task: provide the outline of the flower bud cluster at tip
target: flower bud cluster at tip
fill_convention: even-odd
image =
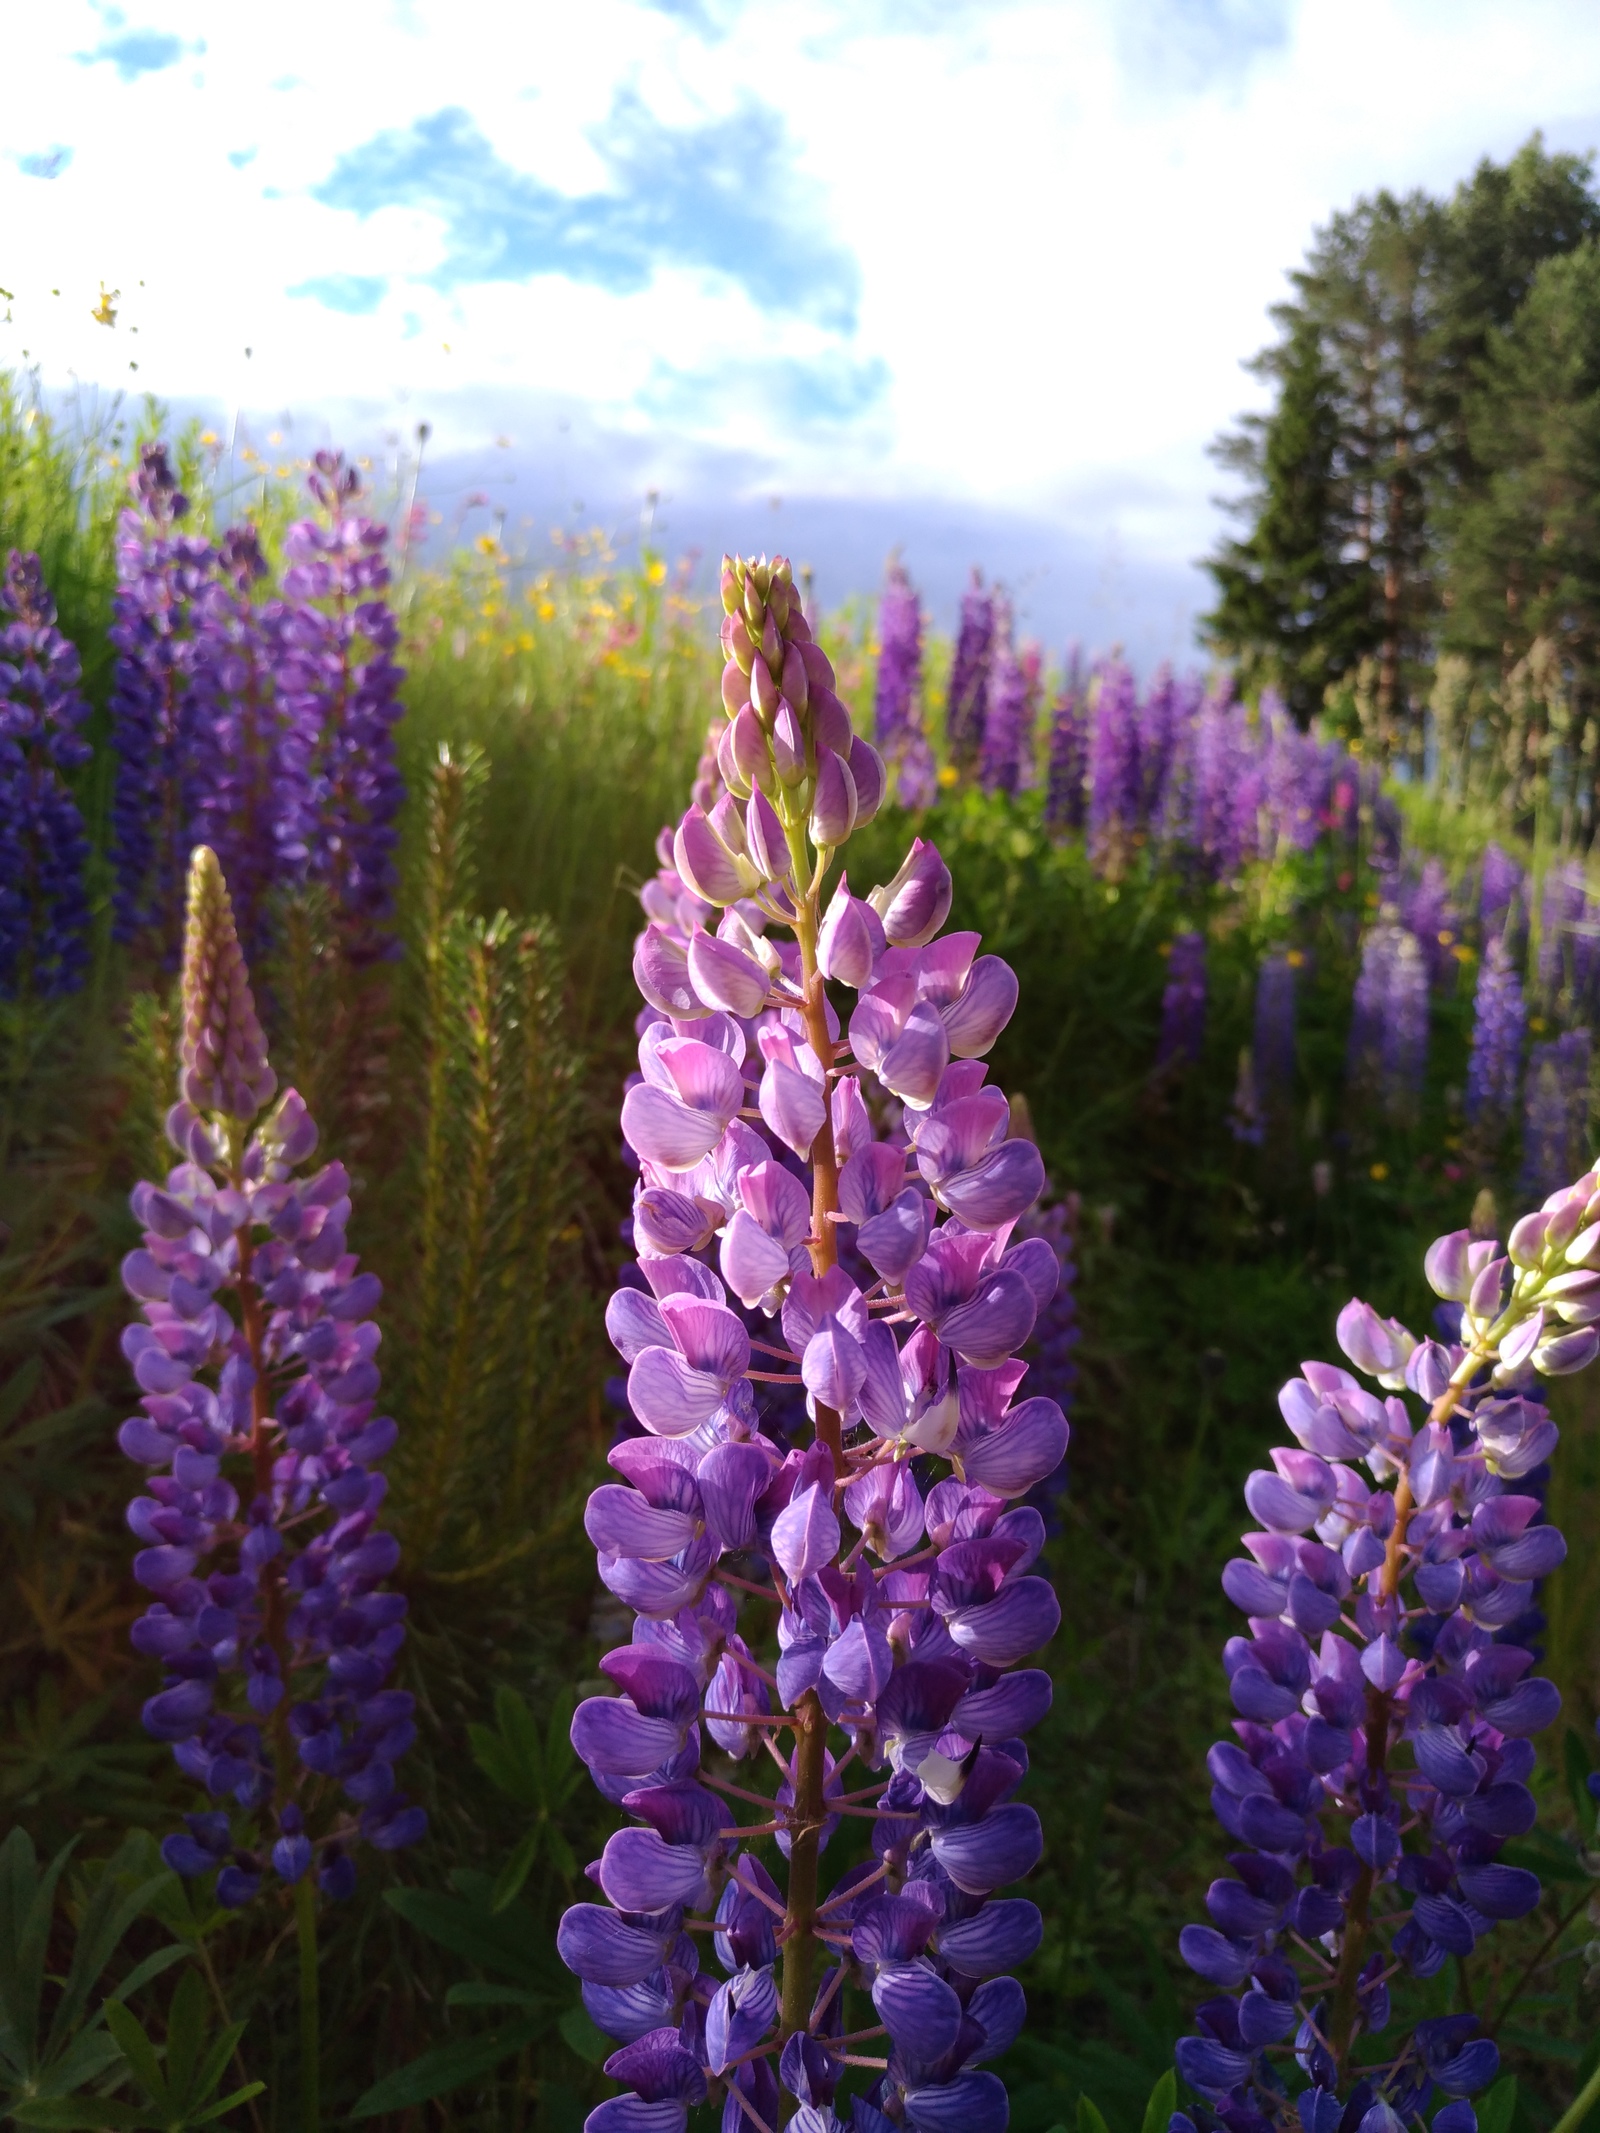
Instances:
[[[1024,1737],[1050,1707],[1049,1675],[1023,1665],[1060,1622],[1054,1591],[1037,1572],[1045,1521],[1027,1498],[1060,1466],[1069,1431],[1055,1400],[1022,1397],[1025,1346],[1071,1258],[1056,1234],[1019,1235],[1045,1178],[982,1062],[1016,1007],[1016,979],[971,933],[943,934],[953,886],[935,847],[918,840],[891,881],[859,898],[843,876],[822,907],[825,860],[882,790],[876,755],[854,740],[783,564],[727,562],[722,791],[663,840],[634,966],[646,1004],[622,1124],[638,1177],[630,1228],[639,1260],[607,1309],[633,1421],[585,1515],[604,1584],[634,1613],[630,1641],[600,1662],[618,1692],[580,1705],[571,1738],[602,1791],[632,1816],[588,1871],[605,1902],[574,1905],[557,1933],[592,2019],[621,2045],[607,2068],[627,2089],[590,2115],[589,2133],[673,2133],[707,2094],[721,2100],[723,2129],[779,2122],[787,2095],[807,2133],[831,2133],[850,2032],[878,2027],[880,2074],[850,2109],[861,2133],[908,2121],[1000,2133],[1007,2099],[988,2065],[1019,2033],[1025,2000],[1010,1971],[1037,1948],[1042,1921],[1031,1901],[998,1893],[1039,1859],[1039,1817],[1014,1795],[1029,1766]],[[822,1850],[845,1815],[869,1823],[871,1854],[802,1915],[779,1888],[802,1840]],[[780,1979],[809,1933],[823,1966],[809,2007],[784,2020]],[[726,1770],[773,1757],[781,1767],[769,1807],[740,1802]],[[777,1651],[764,1652],[741,1632],[752,1586],[777,1614]],[[1070,1341],[1051,1328],[1052,1363],[1063,1372]],[[825,1148],[838,1204],[818,1192]]]
[[[1340,1312],[1337,1337],[1352,1370],[1311,1361],[1279,1396],[1294,1441],[1245,1484],[1255,1524],[1222,1584],[1249,1624],[1224,1653],[1237,1722],[1209,1756],[1213,1807],[1237,1849],[1206,1899],[1211,1922],[1184,1929],[1183,1957],[1219,1993],[1198,2008],[1198,2032],[1179,2043],[1179,2069],[1207,2106],[1179,2118],[1245,2132],[1280,2122],[1295,2068],[1309,2084],[1296,2100],[1304,2133],[1388,2133],[1442,2097],[1436,2128],[1475,2133],[1470,2096],[1495,2078],[1499,2054],[1470,2012],[1434,2016],[1393,2037],[1390,1983],[1397,1971],[1424,1981],[1540,1900],[1537,1875],[1499,1855],[1535,1822],[1532,1739],[1558,1716],[1558,1691],[1532,1672],[1535,1587],[1565,1559],[1564,1538],[1545,1518],[1539,1485],[1557,1439],[1540,1380],[1585,1368],[1600,1348],[1600,1178],[1592,1171],[1514,1226],[1505,1249],[1461,1231],[1436,1240],[1424,1262],[1440,1304],[1435,1337],[1421,1339],[1358,1300]]]
[[[191,857],[182,979],[181,1099],[199,1113],[218,1113],[239,1124],[248,1124],[271,1099],[276,1086],[236,930],[230,900],[215,852],[199,845]]]
[[[214,1802],[163,1843],[166,1862],[183,1875],[213,1874],[223,1905],[248,1903],[268,1873],[294,1883],[314,1867],[325,1896],[351,1893],[357,1840],[390,1850],[419,1839],[427,1820],[399,1788],[394,1766],[415,1738],[411,1696],[386,1686],[404,1636],[405,1597],[383,1589],[399,1561],[396,1541],[377,1524],[396,1425],[378,1410],[379,1283],[347,1248],[349,1177],[336,1160],[306,1174],[318,1132],[293,1089],[243,1137],[273,1087],[223,884],[211,853],[196,854],[185,972],[184,1091],[167,1124],[182,1159],[161,1184],[142,1182],[132,1196],[144,1240],[122,1263],[123,1282],[142,1312],[121,1343],[143,1398],[118,1433],[122,1452],[146,1469],[145,1490],[129,1506],[136,1580],[154,1597],[131,1634],[138,1651],[163,1664],[165,1682],[144,1706],[143,1723]],[[223,1146],[201,1103],[234,1129]]]
[[[90,846],[82,817],[65,777],[90,759],[82,729],[88,717],[77,650],[60,630],[36,553],[11,550],[0,580],[0,997],[26,990],[43,999],[76,989],[87,965],[90,912],[83,878]]]

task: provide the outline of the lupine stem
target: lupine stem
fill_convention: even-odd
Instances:
[[[295,1903],[299,1964],[299,1989],[301,2133],[320,2133],[320,2054],[316,1896],[314,1879],[308,1871],[295,1885]]]
[[[1597,2066],[1582,2089],[1554,2128],[1554,2133],[1575,2133],[1597,2101],[1600,2101],[1600,2066]]]

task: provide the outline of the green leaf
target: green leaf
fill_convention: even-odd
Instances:
[[[104,2015],[107,2027],[137,2080],[153,2100],[164,2101],[168,2092],[156,2050],[144,2028],[123,2003],[109,1999],[105,2004]]]
[[[588,2064],[600,2066],[613,2049],[612,2042],[602,2034],[580,2001],[571,2006],[563,2013],[558,2026],[563,2039],[574,2053]]]
[[[1479,2133],[1509,2133],[1515,2115],[1517,2098],[1517,2080],[1514,2074],[1504,2074],[1495,2082],[1476,2106]]]
[[[478,1724],[468,1726],[469,1741],[475,1762],[496,1788],[520,1805],[531,1808],[540,1804],[541,1791],[536,1774],[527,1771],[501,1736]]]
[[[190,2095],[203,2044],[206,2012],[205,1989],[197,1970],[191,1967],[185,1970],[174,1991],[168,2021],[165,2076],[168,2089],[175,2099],[186,2100]]]
[[[126,1842],[107,1864],[87,1906],[80,1925],[64,1989],[51,2023],[47,2051],[81,2020],[88,2001],[112,1957],[136,1919],[143,1915],[175,1875],[163,1866],[158,1874],[141,1880],[129,1891],[123,1878],[144,1847],[138,1838]],[[135,1988],[124,1983],[123,1997]]]
[[[103,2133],[103,2129],[111,2129],[111,2133],[132,2133],[149,2122],[138,2107],[106,2099],[74,2097],[70,2098],[43,2098],[13,2107],[11,2115],[21,2124],[59,2129],[64,2133]]]
[[[484,1905],[438,1892],[408,1888],[385,1890],[385,1901],[409,1923],[457,1955],[530,1985],[544,1982],[556,1969],[547,1935],[526,1910],[509,1910],[496,1916]]]
[[[255,2081],[240,2088],[221,2100],[206,2107],[202,2115],[190,2117],[191,2125],[200,2125],[213,2123],[233,2109],[251,2100],[265,2091],[265,2082]]]
[[[360,2097],[349,2114],[354,2120],[402,2110],[454,2090],[476,2077],[490,2072],[537,2038],[537,2027],[532,2024],[524,2024],[438,2048],[381,2078]]]
[[[508,1907],[520,1892],[538,1856],[547,1826],[542,1820],[533,1824],[516,1847],[496,1881],[491,1902],[491,1910],[497,1914]]]
[[[1165,2133],[1177,2104],[1177,2083],[1175,2069],[1169,2068],[1156,2082],[1146,2107],[1142,2124],[1142,2133]]]
[[[226,2027],[208,2046],[189,2086],[190,2106],[197,2108],[213,2096],[220,2083],[247,2025],[241,2021]]]
[[[495,1713],[500,1732],[519,1763],[531,1773],[542,1778],[545,1762],[545,1744],[541,1739],[537,1725],[525,1700],[507,1685],[501,1685],[495,1693]]]
[[[1079,2097],[1076,2117],[1077,2133],[1110,2133],[1104,2117],[1096,2104],[1084,2093]]]

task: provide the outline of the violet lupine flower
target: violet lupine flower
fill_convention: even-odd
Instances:
[[[937,768],[923,721],[921,694],[923,659],[921,602],[898,558],[891,560],[879,609],[879,651],[875,695],[875,743],[894,779],[896,800],[909,811],[931,807],[937,797]]]
[[[182,1075],[167,1134],[183,1158],[162,1184],[140,1183],[132,1197],[145,1241],[123,1261],[123,1281],[143,1313],[121,1344],[144,1396],[118,1442],[148,1475],[127,1516],[140,1543],[133,1574],[154,1598],[131,1632],[136,1648],[165,1667],[163,1687],[144,1704],[143,1723],[214,1802],[162,1845],[167,1864],[186,1876],[214,1873],[221,1904],[248,1903],[268,1872],[294,1883],[314,1867],[325,1896],[350,1894],[358,1838],[389,1851],[420,1838],[427,1820],[398,1787],[394,1766],[414,1739],[411,1696],[385,1686],[404,1635],[405,1597],[382,1588],[397,1564],[397,1543],[376,1524],[386,1485],[377,1467],[394,1442],[395,1424],[377,1411],[378,1282],[346,1248],[350,1180],[336,1160],[304,1175],[317,1131],[293,1089],[266,1111],[276,1088],[216,855],[199,847],[191,865],[183,973]]]
[[[1466,1113],[1469,1120],[1502,1131],[1513,1115],[1516,1105],[1527,1019],[1523,988],[1501,934],[1491,934],[1478,975],[1466,1094]]]
[[[1075,644],[1069,652],[1063,686],[1051,714],[1046,796],[1044,814],[1046,827],[1054,833],[1083,829],[1086,817],[1089,750],[1088,692],[1083,677],[1080,650]]]
[[[1453,949],[1460,933],[1459,920],[1451,902],[1447,878],[1440,861],[1431,858],[1425,862],[1419,877],[1402,890],[1399,900],[1401,918],[1421,946],[1431,986],[1436,991],[1446,990],[1453,981],[1458,965]]]
[[[600,1662],[618,1692],[580,1705],[571,1736],[601,1790],[631,1816],[590,1871],[604,1900],[570,1908],[557,1933],[593,2021],[622,2046],[607,2067],[627,2089],[590,2116],[590,2133],[657,2133],[709,2092],[726,2128],[779,2124],[789,2098],[806,2133],[829,2133],[846,2054],[878,2069],[855,2123],[1004,2128],[1005,2090],[983,2065],[1017,2036],[1025,2002],[1009,1972],[1038,1946],[1042,1921],[1030,1901],[997,1893],[1039,1858],[1039,1818],[1014,1795],[1028,1767],[1023,1737],[1050,1706],[1049,1676],[1021,1664],[1054,1633],[1060,1610],[1036,1564],[1046,1529],[1024,1498],[1060,1465],[1068,1427],[1056,1401],[1020,1395],[1023,1348],[1061,1279],[1057,1243],[1016,1234],[1045,1178],[982,1063],[1016,1006],[1016,979],[971,933],[944,934],[953,886],[936,849],[918,839],[894,878],[864,897],[822,883],[832,856],[881,803],[884,767],[852,728],[783,561],[725,561],[723,798],[685,814],[647,891],[635,966],[647,1003],[622,1127],[640,1167],[632,1227],[645,1287],[620,1289],[606,1315],[642,1434],[618,1444],[585,1516],[604,1583],[635,1612],[631,1641]],[[819,1861],[843,1814],[871,1825],[872,1853],[824,1893]],[[776,1650],[756,1650],[738,1609],[752,1585],[778,1609]],[[775,1385],[810,1422],[781,1442],[756,1404]],[[740,1807],[770,1752],[779,1766],[768,1809]],[[864,2029],[883,2038],[877,2053],[842,2042]],[[711,1751],[752,1766],[733,1784]]]
[[[1167,982],[1163,992],[1156,1064],[1158,1071],[1175,1065],[1196,1065],[1203,1050],[1207,1003],[1205,938],[1199,931],[1187,930],[1175,935],[1170,948]]]
[[[268,572],[255,528],[243,523],[228,529],[217,545],[214,579],[197,601],[192,652],[192,716],[188,779],[191,838],[217,852],[245,953],[253,958],[266,952],[266,903],[285,866],[280,857],[280,830],[300,799],[284,759],[286,715],[279,695],[277,669],[285,609],[279,598],[259,602],[251,596]]]
[[[1468,2097],[1495,2078],[1498,2054],[1470,2013],[1444,2013],[1392,2038],[1389,1978],[1396,1967],[1424,1980],[1540,1899],[1537,1876],[1498,1857],[1535,1819],[1532,1740],[1559,1712],[1557,1689],[1532,1674],[1533,1654],[1500,1638],[1567,1551],[1526,1482],[1558,1441],[1538,1381],[1582,1369],[1600,1351],[1600,1179],[1590,1172],[1514,1227],[1507,1250],[1462,1231],[1435,1241],[1424,1262],[1448,1333],[1425,1341],[1356,1300],[1339,1315],[1338,1340],[1353,1370],[1310,1361],[1279,1397],[1294,1442],[1245,1484],[1254,1528],[1221,1582],[1249,1623],[1223,1654],[1237,1721],[1208,1757],[1215,1812],[1236,1849],[1206,1897],[1210,1923],[1184,1929],[1182,1955],[1216,1993],[1197,2009],[1197,2032],[1178,2044],[1179,2071],[1227,2126],[1280,2124],[1294,2064],[1311,2085],[1296,2101],[1305,2133],[1407,2125],[1442,2095],[1447,2133],[1475,2133]]]
[[[1182,841],[1208,879],[1230,881],[1258,850],[1257,806],[1262,783],[1250,751],[1248,728],[1241,707],[1212,699],[1205,704],[1194,723],[1185,767]]]
[[[397,815],[405,793],[395,759],[394,728],[402,712],[398,692],[403,673],[392,657],[400,639],[398,621],[384,596],[390,581],[386,527],[356,510],[363,490],[359,474],[335,452],[316,453],[308,485],[324,516],[293,524],[287,533],[279,683],[286,726],[281,782],[280,851],[301,878],[327,885],[353,958],[361,962],[391,953]]]
[[[1426,1064],[1428,1033],[1428,989],[1426,964],[1414,934],[1388,916],[1366,934],[1355,990],[1348,1054],[1351,1082],[1375,1095],[1388,1117],[1402,1121],[1411,1115],[1420,1096]]]
[[[974,569],[971,586],[962,599],[959,631],[950,669],[947,698],[946,735],[950,759],[959,771],[969,772],[978,761],[987,723],[991,664],[996,624],[994,595],[983,587],[980,574]]]
[[[194,713],[193,691],[194,637],[198,608],[211,580],[214,552],[208,540],[177,531],[190,510],[161,443],[146,444],[129,485],[134,502],[120,516],[117,546],[118,584],[109,639],[117,654],[110,703],[111,738],[118,762],[111,807],[111,854],[115,870],[114,932],[124,942],[150,929],[166,954],[175,953],[181,929],[192,798],[188,784]]]
[[[1032,760],[1038,665],[1037,648],[1015,649],[1012,640],[1012,620],[1009,604],[997,602],[996,638],[990,674],[988,711],[980,756],[979,781],[984,792],[1014,795],[1027,783]]]
[[[1135,848],[1135,840],[1146,827],[1137,699],[1132,673],[1119,658],[1101,663],[1095,681],[1091,719],[1088,826],[1090,857],[1099,871],[1113,875],[1125,869]]]
[[[1485,849],[1481,869],[1479,917],[1484,939],[1502,936],[1526,914],[1525,903],[1526,890],[1523,870],[1516,860],[1492,841]]]
[[[1291,951],[1277,950],[1263,960],[1258,973],[1254,1010],[1253,1059],[1257,1093],[1263,1107],[1269,1112],[1281,1110],[1292,1097],[1296,1057],[1296,968],[1298,957]]]
[[[56,625],[56,613],[35,554],[12,550],[0,583],[0,996],[50,997],[76,988],[86,966],[89,911],[83,879],[89,847],[81,815],[63,774],[86,763],[91,753],[81,731],[88,714],[77,651]]]
[[[1587,1028],[1566,1031],[1553,1041],[1531,1047],[1525,1090],[1522,1186],[1528,1195],[1553,1189],[1547,1181],[1570,1174],[1577,1163],[1587,1160],[1589,1144],[1591,1041]]]

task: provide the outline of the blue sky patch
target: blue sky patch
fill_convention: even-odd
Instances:
[[[605,192],[565,194],[503,161],[466,111],[454,106],[377,136],[343,156],[313,196],[325,204],[366,216],[389,204],[421,208],[440,215],[446,227],[446,257],[428,278],[441,289],[555,273],[624,295],[646,289],[657,269],[675,265],[727,275],[764,308],[847,331],[854,326],[860,274],[853,255],[821,228],[784,210],[794,191],[789,145],[781,117],[773,108],[748,97],[734,115],[694,127],[667,127],[633,94],[620,95],[594,141],[613,181]]]
[[[58,144],[46,150],[19,155],[17,159],[18,168],[25,175],[44,180],[54,180],[70,163],[74,154],[71,147]]]
[[[857,359],[840,350],[812,358],[785,358],[729,364],[705,371],[684,371],[659,362],[638,396],[638,406],[659,419],[696,425],[716,420],[721,410],[759,405],[778,428],[806,430],[852,422],[871,410],[885,395],[892,375],[882,358]]]
[[[309,298],[336,312],[352,316],[365,316],[374,312],[387,290],[388,278],[353,274],[331,274],[311,278],[289,288],[286,292],[291,297]]]
[[[104,37],[95,49],[77,55],[81,63],[87,65],[104,61],[113,64],[121,80],[129,83],[145,74],[162,71],[176,64],[184,55],[186,48],[182,40],[175,35],[158,31],[133,29]]]

